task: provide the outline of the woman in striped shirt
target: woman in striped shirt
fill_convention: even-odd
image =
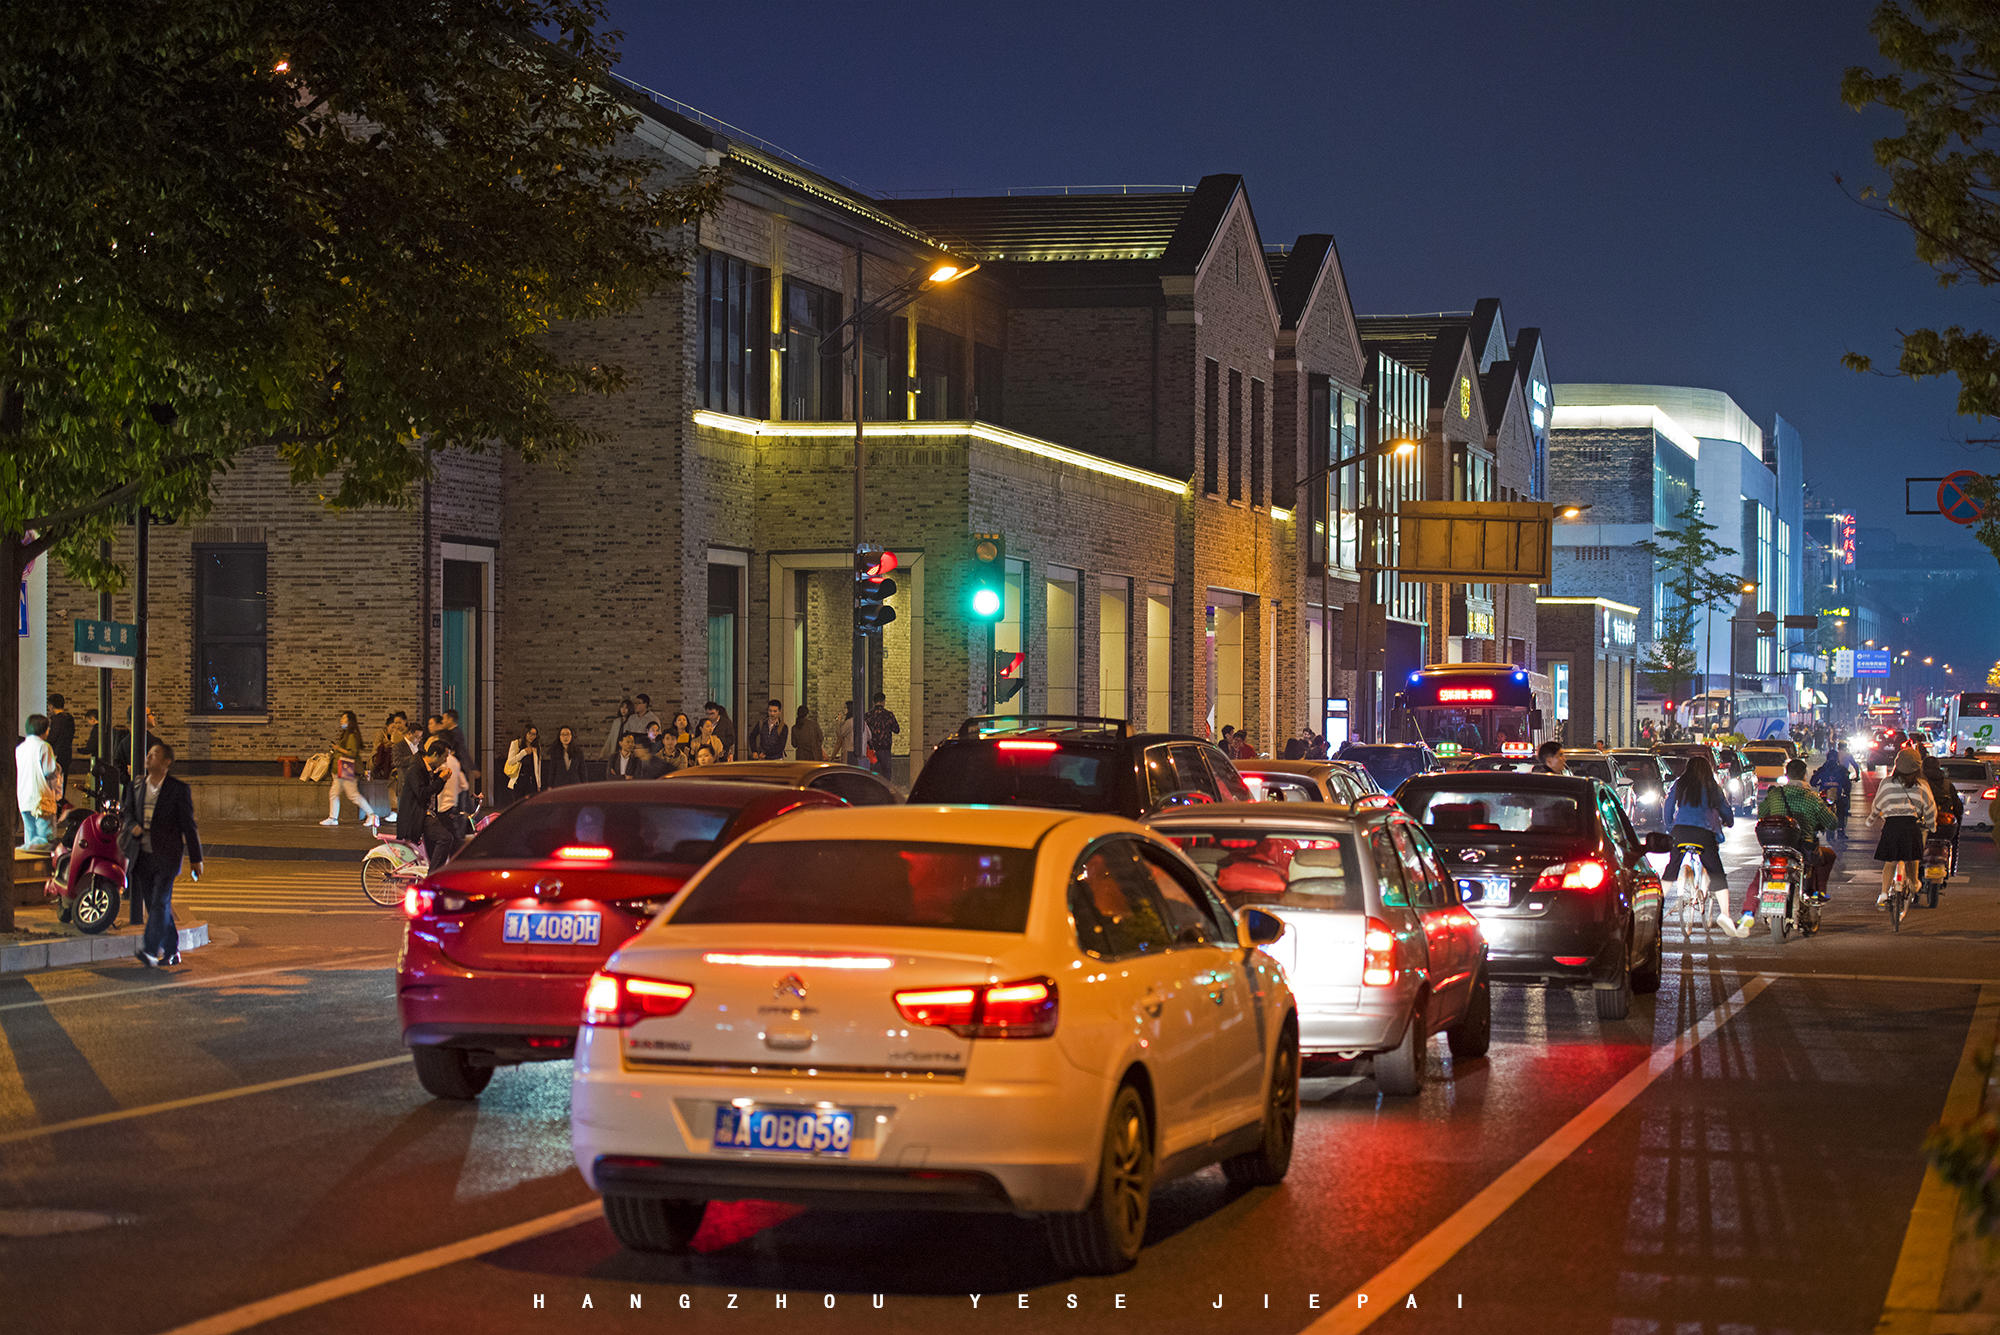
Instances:
[[[1906,747],[1898,753],[1892,774],[1879,784],[1869,815],[1870,822],[1884,826],[1874,857],[1882,866],[1882,887],[1877,907],[1886,905],[1897,865],[1902,865],[1905,885],[1913,889],[1919,881],[1918,861],[1922,858],[1926,833],[1936,827],[1938,807],[1922,777],[1922,764],[1915,750]]]

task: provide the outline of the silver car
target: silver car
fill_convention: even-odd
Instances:
[[[1160,812],[1145,823],[1175,844],[1210,877],[1232,908],[1260,907],[1286,922],[1289,931],[1266,951],[1283,964],[1299,1008],[1301,1053],[1324,1070],[1330,1062],[1367,1062],[1382,1093],[1405,1095],[1421,1090],[1431,1036],[1444,1032],[1454,1059],[1483,1056],[1491,1034],[1485,938],[1421,827],[1393,803],[1348,808],[1311,802],[1209,804]]]
[[[1312,801],[1350,804],[1393,804],[1363,767],[1332,760],[1259,760],[1238,761],[1237,770],[1262,801]]]
[[[1965,806],[1965,828],[1990,828],[1989,807],[1991,800],[1986,794],[1994,786],[2000,767],[1984,759],[1943,757],[1938,762]]]

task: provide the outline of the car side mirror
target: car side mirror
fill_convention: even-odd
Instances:
[[[1267,946],[1275,943],[1283,937],[1287,929],[1283,920],[1265,910],[1247,906],[1236,913],[1238,944],[1245,949]]]
[[[1643,841],[1643,851],[1649,854],[1670,854],[1673,849],[1672,841],[1666,833],[1655,831],[1645,835]]]

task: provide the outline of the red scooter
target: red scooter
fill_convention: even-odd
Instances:
[[[97,809],[70,808],[58,818],[51,873],[45,886],[45,899],[62,904],[62,921],[72,922],[85,934],[98,934],[117,919],[121,897],[127,889],[127,869],[117,841],[121,807],[114,793],[115,785],[99,777]]]

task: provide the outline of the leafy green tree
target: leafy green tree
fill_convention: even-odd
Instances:
[[[2000,9],[1988,0],[1882,0],[1868,24],[1887,69],[1849,68],[1841,81],[1842,98],[1857,111],[1880,106],[1901,118],[1900,131],[1874,141],[1873,158],[1887,180],[1858,188],[1861,200],[1911,229],[1917,257],[1937,271],[1939,286],[1950,288],[1969,280],[1985,288],[2000,282]],[[1957,412],[1980,419],[2000,417],[2000,340],[1982,330],[1953,326],[1902,331],[1895,373],[1915,380],[1952,376],[1958,383]],[[2000,559],[2000,477],[1988,476],[1973,491],[1987,516],[1974,533]],[[1871,357],[1849,352],[1843,362],[1859,372],[1874,369]],[[1975,443],[2000,444],[2000,437],[1982,437]]]
[[[544,337],[553,324],[625,312],[686,278],[688,226],[718,200],[712,174],[671,174],[632,137],[639,117],[610,79],[618,35],[604,31],[602,0],[133,0],[121,5],[0,0],[8,41],[0,59],[0,200],[0,548],[11,586],[28,562],[47,553],[101,589],[123,578],[96,550],[137,504],[176,519],[200,514],[215,479],[248,451],[272,451],[332,508],[409,504],[434,452],[502,449],[557,464],[591,442],[564,400],[622,388],[620,370]],[[16,735],[17,658],[2,655],[0,707]],[[2,748],[0,788],[12,779],[12,747]]]
[[[1712,538],[1718,527],[1703,520],[1703,503],[1698,489],[1693,489],[1666,540],[1652,539],[1635,544],[1663,569],[1667,599],[1662,613],[1660,634],[1653,640],[1639,666],[1651,686],[1670,698],[1687,699],[1700,663],[1695,631],[1703,613],[1712,607],[1732,605],[1741,587],[1734,577],[1713,569],[1720,560],[1736,555],[1736,549],[1721,545]]]

